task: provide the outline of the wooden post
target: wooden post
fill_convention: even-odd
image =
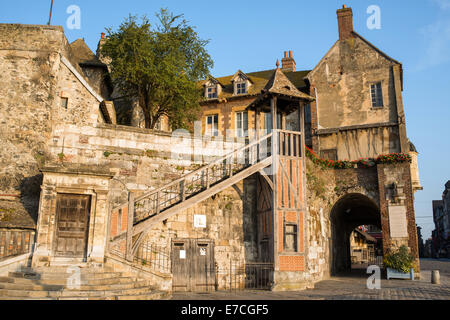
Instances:
[[[255,124],[256,136],[256,140],[259,141],[260,139],[260,111],[257,109],[255,109],[255,117],[256,119]],[[259,162],[260,156],[260,145],[258,142],[256,150],[256,163]]]
[[[303,157],[305,156],[306,148],[305,144],[306,144],[305,126],[304,119],[305,121],[304,112],[304,104],[301,102],[300,102],[298,107],[299,113],[300,129],[301,135],[299,143],[300,145],[301,155],[299,156]]]
[[[180,182],[181,194],[181,201],[185,201],[186,199],[185,184],[185,180],[184,180]]]
[[[107,233],[106,240],[107,238],[106,245],[106,251],[109,252],[111,248],[110,244],[111,234],[112,216],[112,203],[111,198],[112,197],[108,196],[108,212],[107,229]]]
[[[277,199],[277,189],[278,187],[277,182],[278,158],[278,153],[279,135],[277,129],[277,98],[273,97],[271,101],[272,125],[273,130],[272,143],[272,167],[273,185],[274,187],[272,191],[272,210],[273,232],[274,261],[274,270],[278,271],[278,233],[279,232],[278,227],[277,210],[278,206]]]
[[[271,105],[272,123],[272,128],[273,130],[277,130],[278,129],[277,124],[277,118],[278,120],[277,113],[277,98],[275,97],[274,96],[271,100]]]
[[[228,176],[232,177],[233,175],[233,167],[234,157],[235,153],[233,153],[231,157],[231,160],[229,164],[229,167],[230,175]],[[237,163],[239,160],[240,159],[237,159]],[[245,155],[244,156],[245,158]]]
[[[128,210],[127,223],[127,227],[126,248],[126,260],[130,262],[134,261],[133,260],[132,247],[132,235],[134,220],[134,209],[135,211],[134,195],[131,191],[129,194]]]
[[[156,205],[156,214],[159,214],[160,212],[160,193],[162,192],[158,192],[157,194]]]

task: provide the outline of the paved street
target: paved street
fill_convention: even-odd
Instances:
[[[255,291],[219,292],[208,294],[175,293],[172,300],[450,300],[450,260],[437,260],[425,259],[421,261],[422,275],[421,279],[413,281],[403,280],[381,280],[381,290],[368,290],[366,284],[368,275],[357,271],[350,274],[337,277],[316,284],[315,289],[297,292],[277,292]],[[440,270],[441,280],[441,285],[431,285],[431,270]]]

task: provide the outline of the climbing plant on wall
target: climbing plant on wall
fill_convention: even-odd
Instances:
[[[358,167],[361,168],[370,168],[375,166],[378,164],[388,164],[403,163],[407,162],[411,163],[412,159],[410,155],[402,153],[397,153],[382,155],[376,158],[362,158],[357,160],[351,161],[343,161],[339,160],[335,161],[321,158],[310,148],[306,147],[306,152],[309,159],[314,163],[319,166],[323,168],[340,169],[346,169]]]

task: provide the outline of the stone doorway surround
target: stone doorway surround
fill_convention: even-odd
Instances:
[[[43,183],[41,189],[36,244],[32,262],[33,267],[49,266],[65,264],[70,265],[84,263],[90,265],[102,265],[104,260],[106,245],[108,223],[109,203],[109,183],[113,175],[111,175],[108,168],[96,166],[86,166],[70,164],[59,164],[42,168],[43,177]],[[88,228],[86,260],[80,261],[80,259],[60,258],[55,255],[55,246],[57,215],[57,194],[87,195],[91,197],[90,216]]]

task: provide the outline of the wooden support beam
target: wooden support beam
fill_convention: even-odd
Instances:
[[[274,190],[274,186],[273,181],[263,172],[265,171],[260,171],[261,176],[264,178],[272,190]]]
[[[271,100],[271,105],[272,123],[272,128],[273,130],[277,130],[278,128],[277,122],[278,118],[277,113],[277,98],[275,97],[274,96]]]

